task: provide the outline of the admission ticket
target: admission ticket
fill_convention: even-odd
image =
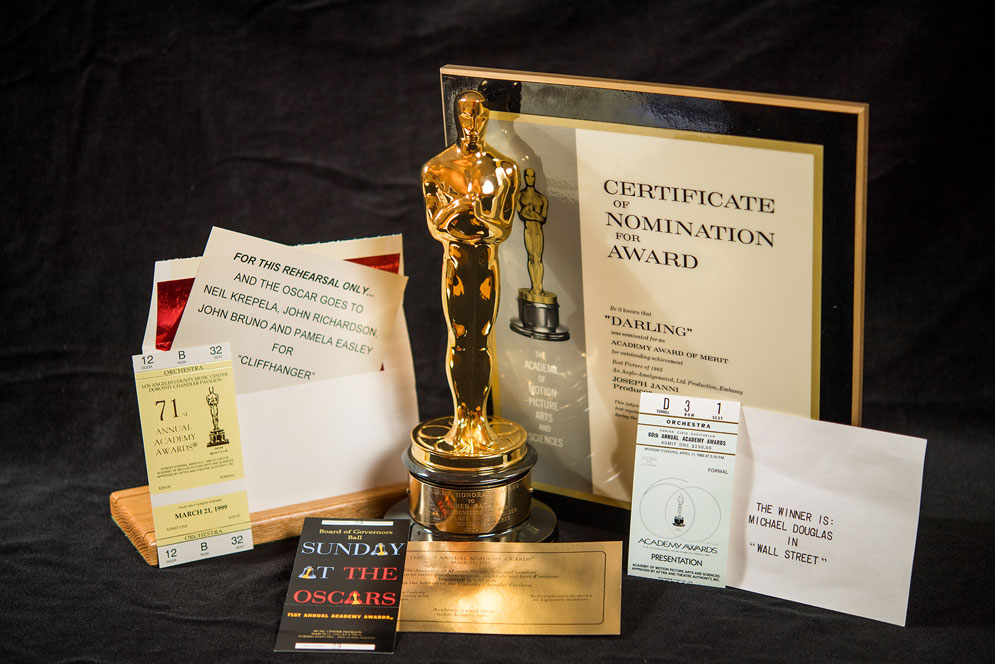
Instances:
[[[733,401],[644,393],[641,397],[636,445],[628,569],[630,575],[719,587],[725,587],[731,507],[740,403]]]
[[[230,353],[227,343],[201,347],[155,351],[133,357],[159,563],[161,567],[252,549],[252,539]]]

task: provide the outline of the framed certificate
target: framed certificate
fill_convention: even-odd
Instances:
[[[499,383],[495,390],[495,410],[524,425],[541,458],[533,474],[539,489],[621,506],[630,503],[639,394],[645,392],[736,400],[744,404],[828,421],[860,424],[862,329],[868,107],[863,104],[551,75],[447,66],[440,70],[447,142],[456,139],[452,102],[461,91],[474,88],[486,96],[490,110],[487,143],[517,162],[522,180],[514,233],[501,249],[501,304],[497,327]]]

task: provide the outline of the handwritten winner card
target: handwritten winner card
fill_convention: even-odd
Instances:
[[[174,346],[192,346],[228,338],[235,354],[235,376],[239,394],[255,392],[379,370],[401,303],[406,277],[219,228],[213,228],[174,341]]]

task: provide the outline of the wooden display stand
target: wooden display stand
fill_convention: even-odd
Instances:
[[[406,483],[398,483],[379,488],[350,494],[251,513],[250,517],[254,545],[300,535],[304,518],[313,516],[351,518],[381,518],[388,509],[405,497]],[[154,566],[158,565],[156,542],[148,485],[113,492],[110,496],[110,511],[113,519],[148,563]]]

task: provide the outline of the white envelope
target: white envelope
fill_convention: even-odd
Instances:
[[[739,428],[727,584],[742,589],[900,625],[905,624],[917,529],[926,440],[803,418],[743,406]]]
[[[400,458],[409,441],[411,431],[418,421],[413,362],[403,309],[399,308],[391,342],[383,359],[383,370],[237,396],[240,426],[250,511],[255,512],[364,490],[403,481],[407,475]],[[302,248],[339,259],[401,252],[400,235],[311,245]],[[156,262],[155,282],[195,277],[199,258]],[[155,348],[157,289],[154,285],[143,350]]]
[[[413,364],[403,312],[399,312],[391,347],[384,359],[384,370],[237,396],[249,505],[252,512],[345,494],[403,481],[408,477],[400,457],[410,442],[410,433],[418,421]]]

